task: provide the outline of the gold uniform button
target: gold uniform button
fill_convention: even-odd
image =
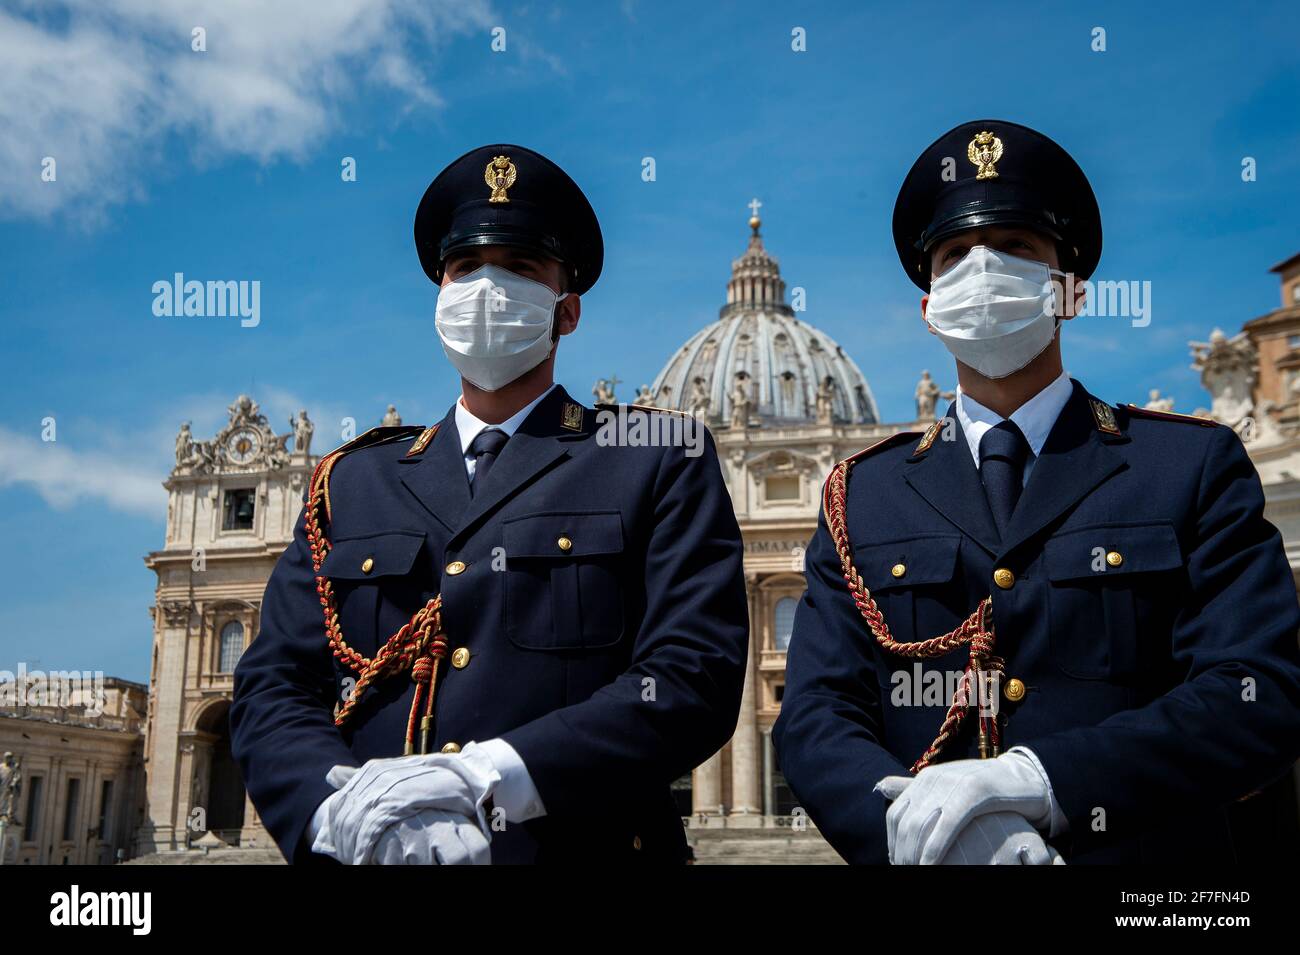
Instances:
[[[460,745],[453,741],[445,744],[441,749],[441,753],[452,754],[459,753],[461,749]]]
[[[557,545],[561,551],[567,552],[572,549],[573,544],[571,540],[566,536],[561,536],[557,541]]]
[[[1007,681],[1003,689],[1004,695],[1009,702],[1018,702],[1024,698],[1026,691],[1025,683],[1017,678],[1013,678]]]
[[[369,574],[373,568],[374,562],[372,558],[368,557],[361,564],[362,573]]]
[[[640,836],[634,836],[633,842],[633,846],[634,850],[641,850],[642,846],[642,842]]]
[[[1107,564],[1112,567],[1119,567],[1123,562],[1123,555],[1116,551],[1111,551],[1106,554]]]
[[[454,668],[458,669],[462,669],[466,667],[470,661],[471,654],[468,648],[463,647],[455,649],[451,657],[451,661]]]
[[[892,576],[896,578],[900,578],[904,576],[906,572],[906,565],[902,563],[896,563],[891,569]]]
[[[463,562],[458,560],[450,563],[446,566],[445,571],[448,575],[458,575],[464,571],[467,565]]]
[[[1015,584],[1015,575],[1008,568],[996,568],[993,574],[993,578],[996,585],[1002,589],[1009,589]]]

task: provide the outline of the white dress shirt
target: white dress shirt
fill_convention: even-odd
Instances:
[[[502,778],[492,794],[493,805],[503,811],[507,822],[521,822],[547,814],[528,769],[515,749],[503,739],[493,738],[478,744],[478,748],[487,755]],[[477,418],[458,397],[455,407],[455,422],[459,436],[467,474],[472,480],[476,462],[469,449],[475,437],[485,429],[496,428],[511,437],[533,409],[557,386],[553,385],[503,422],[492,424]],[[326,820],[325,805],[323,801],[308,824],[308,839],[312,844]]]
[[[1059,377],[1011,413],[1009,420],[1017,425],[1029,444],[1032,455],[1025,463],[1022,478],[1022,487],[1026,486],[1032,469],[1051,430],[1073,391],[1073,382],[1064,370]],[[964,392],[959,387],[955,404],[956,415],[969,446],[977,471],[980,464],[979,449],[981,439],[988,430],[1007,419],[984,406]]]

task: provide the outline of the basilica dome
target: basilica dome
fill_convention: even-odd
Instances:
[[[715,424],[736,426],[743,417],[745,425],[773,426],[836,422],[878,424],[878,409],[866,380],[858,366],[827,333],[796,317],[793,308],[785,302],[785,286],[776,260],[765,250],[759,230],[761,223],[756,216],[749,221],[752,232],[746,252],[733,262],[726,300],[718,320],[700,330],[673,354],[654,381],[651,392],[654,405],[690,412]]]

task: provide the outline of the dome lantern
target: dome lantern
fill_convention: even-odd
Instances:
[[[765,249],[760,232],[761,220],[756,212],[762,203],[754,198],[749,205],[752,213],[748,223],[752,231],[747,249],[741,257],[733,261],[731,278],[728,284],[726,303],[719,314],[724,317],[733,309],[763,307],[794,314],[784,302],[785,284],[780,275],[779,264]]]

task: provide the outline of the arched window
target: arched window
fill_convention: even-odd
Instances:
[[[788,651],[795,616],[796,600],[791,597],[784,597],[777,601],[774,610],[774,638],[775,648],[779,651]]]
[[[242,654],[244,647],[244,626],[238,621],[230,621],[222,628],[220,638],[220,655],[219,672],[228,673],[233,672]]]

